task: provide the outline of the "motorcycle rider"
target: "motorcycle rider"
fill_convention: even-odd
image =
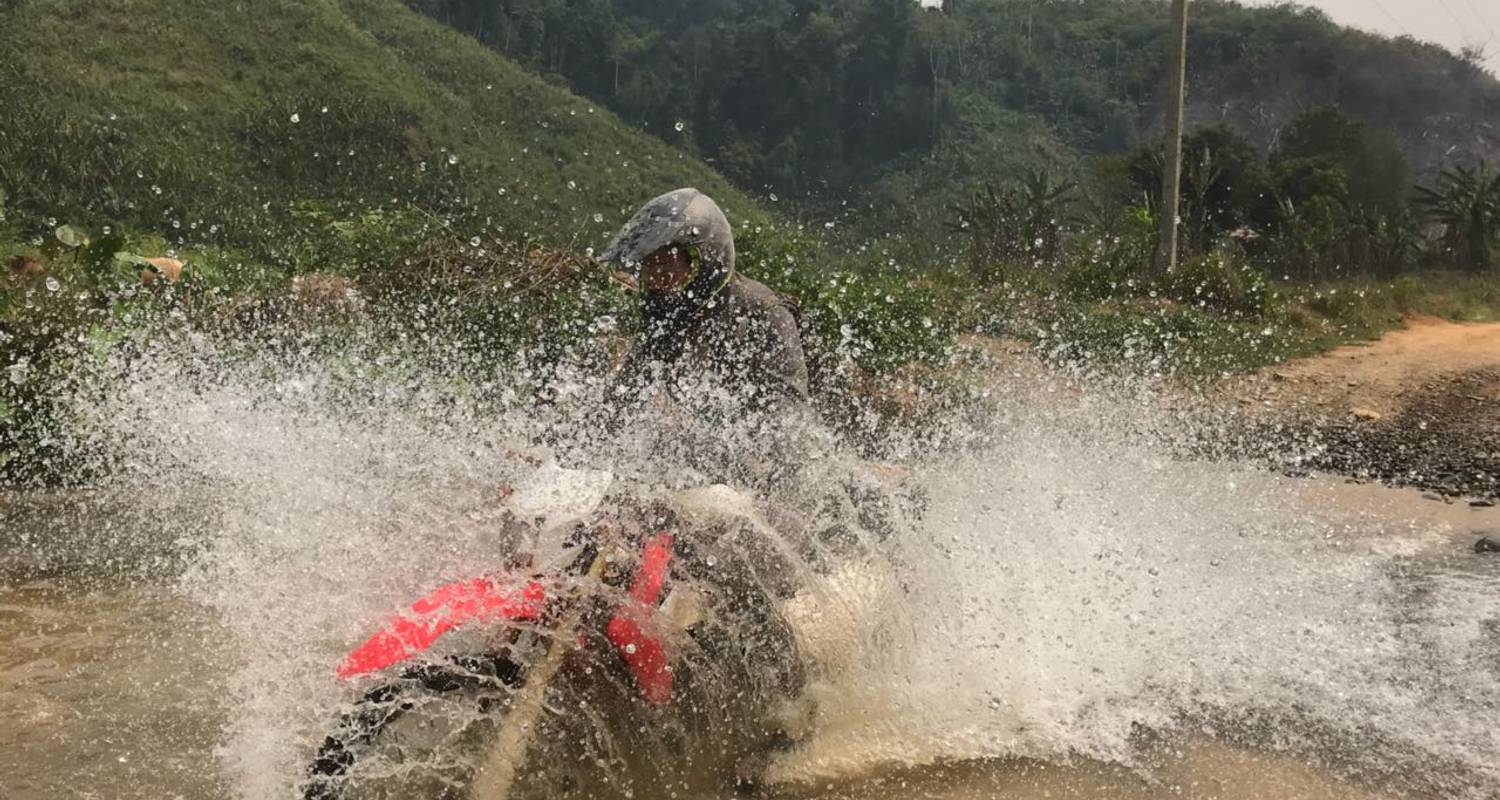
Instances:
[[[603,251],[603,261],[623,264],[637,275],[642,327],[609,388],[607,405],[617,418],[641,411],[660,389],[691,414],[685,430],[672,429],[651,450],[654,457],[691,464],[712,481],[749,488],[775,536],[799,552],[806,566],[821,574],[839,574],[840,565],[859,560],[864,532],[883,538],[896,524],[898,502],[866,463],[837,448],[829,431],[819,423],[810,401],[808,368],[795,301],[738,272],[732,229],[720,207],[697,189],[683,188],[657,196],[641,207]],[[797,567],[782,570],[770,552],[752,576],[793,609],[819,605],[822,595],[801,598]],[[830,649],[817,643],[840,639],[812,625],[792,625],[799,650]],[[810,705],[787,701],[778,713],[785,721],[808,717]],[[803,681],[800,674],[777,681],[789,695],[797,692]],[[699,508],[723,498],[709,491]],[[794,615],[804,622],[820,614],[806,611]],[[790,744],[789,733],[782,732],[779,746]]]
[[[641,296],[641,329],[610,385],[607,405],[615,419],[641,411],[661,388],[708,429],[705,436],[681,447],[683,455],[716,478],[764,491],[786,482],[797,459],[789,457],[816,433],[809,401],[808,366],[792,301],[737,271],[732,226],[714,200],[696,189],[684,188],[661,195],[643,205],[606,248],[601,258],[636,272]]]
[[[626,407],[640,407],[655,386],[664,382],[679,400],[691,399],[695,382],[713,383],[713,388],[727,389],[739,412],[751,414],[796,413],[808,402],[808,369],[795,315],[789,301],[763,284],[736,271],[734,242],[730,224],[714,200],[696,189],[681,188],[647,202],[620,231],[602,254],[605,262],[619,262],[638,271],[638,285],[641,292],[642,330],[616,377],[611,400]]]
[[[607,407],[617,427],[621,417],[642,410],[660,388],[701,423],[674,430],[655,445],[654,456],[691,464],[713,482],[735,484],[778,502],[766,504],[775,527],[790,533],[816,531],[810,550],[858,548],[856,526],[883,539],[918,499],[893,497],[890,482],[867,463],[832,457],[838,448],[812,408],[809,397],[808,366],[794,301],[737,271],[732,227],[718,205],[699,190],[687,187],[662,194],[643,205],[610,242],[600,257],[607,263],[621,263],[638,275],[642,326],[608,390]]]

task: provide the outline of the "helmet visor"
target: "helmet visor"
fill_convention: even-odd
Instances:
[[[672,294],[680,291],[692,283],[699,273],[701,262],[695,248],[674,245],[661,248],[641,259],[639,273],[639,287],[644,292],[654,294]]]

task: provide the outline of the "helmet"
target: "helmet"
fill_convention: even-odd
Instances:
[[[662,307],[702,306],[727,285],[734,272],[735,254],[732,232],[727,218],[712,199],[695,188],[683,188],[659,196],[643,205],[607,246],[601,257],[605,262],[619,262],[634,272],[649,255],[669,246],[683,247],[695,258],[697,271],[683,288],[674,293],[672,302]]]

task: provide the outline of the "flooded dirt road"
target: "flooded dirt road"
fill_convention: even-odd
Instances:
[[[181,588],[181,576],[114,570],[99,575],[57,564],[45,572],[13,573],[0,582],[0,763],[8,798],[190,798],[253,797],[224,766],[234,716],[244,705],[244,686],[231,694],[229,679],[244,662],[231,626]],[[1327,800],[1494,795],[1500,789],[1479,765],[1421,749],[1423,730],[1408,730],[1406,742],[1373,730],[1369,719],[1303,719],[1283,708],[1253,721],[1227,707],[1156,730],[1137,729],[1129,764],[1082,754],[1026,756],[1026,724],[1016,730],[1017,749],[992,741],[993,748],[921,740],[922,728],[880,719],[851,719],[836,698],[827,704],[826,729],[780,760],[761,796],[794,800],[929,798],[945,800],[1073,798],[1087,800],[1177,797],[1229,800],[1260,798]],[[1494,719],[1500,656],[1500,563],[1467,552],[1475,532],[1496,529],[1497,511],[1425,501],[1415,493],[1322,480],[1292,484],[1302,501],[1346,522],[1353,507],[1371,528],[1340,544],[1381,558],[1400,598],[1394,606],[1369,613],[1395,615],[1393,630],[1410,639],[1400,659],[1448,659],[1445,663],[1413,664],[1404,679],[1423,685],[1376,687],[1396,707],[1426,693],[1446,703],[1456,691],[1478,719]],[[1468,728],[1478,752],[1496,753],[1496,729]],[[250,689],[292,702],[275,685]],[[887,687],[845,686],[843,692],[889,692]],[[1372,658],[1382,649],[1392,644],[1371,642]]]

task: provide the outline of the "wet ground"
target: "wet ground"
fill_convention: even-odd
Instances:
[[[197,604],[180,590],[171,569],[150,569],[163,561],[159,553],[101,573],[59,563],[21,570],[14,561],[0,577],[0,763],[6,800],[41,798],[214,798],[242,795],[221,768],[226,726],[236,709],[227,698],[225,681],[241,658],[215,611]],[[820,741],[777,767],[779,783],[762,790],[767,796],[789,800],[932,798],[945,800],[1074,798],[1085,800],[1179,797],[1223,800],[1442,797],[1455,786],[1476,797],[1500,794],[1483,776],[1461,775],[1448,780],[1415,774],[1449,767],[1404,745],[1373,759],[1390,767],[1390,775],[1371,768],[1367,742],[1334,738],[1228,735],[1202,720],[1161,737],[1144,730],[1136,763],[1123,765],[1087,758],[931,757],[921,741],[887,742],[876,758],[860,759],[860,739]],[[1476,681],[1467,691],[1479,717],[1500,700],[1490,691],[1500,673],[1500,627],[1492,604],[1500,589],[1500,561],[1469,552],[1474,533],[1497,528],[1497,510],[1430,502],[1416,493],[1320,480],[1300,484],[1307,507],[1327,509],[1332,517],[1356,507],[1366,519],[1385,519],[1384,528],[1369,530],[1369,548],[1399,564],[1406,598],[1399,612],[1417,640],[1474,624],[1488,628],[1493,647],[1446,671],[1413,671],[1414,680]],[[1478,748],[1500,755],[1495,729]],[[26,501],[11,496],[10,522],[25,517],[14,512]],[[1456,687],[1433,685],[1432,692],[1449,692]]]
[[[0,713],[0,768],[7,777],[5,797],[11,800],[51,798],[219,798],[233,794],[220,777],[214,754],[229,710],[222,705],[222,633],[205,612],[156,587],[100,581],[37,580],[0,589],[0,695],[6,701]],[[1017,759],[988,759],[904,768],[882,767],[870,775],[792,782],[767,788],[764,796],[786,800],[867,800],[905,798],[973,800],[980,798],[1127,800],[1167,797],[1237,800],[1274,797],[1283,800],[1355,800],[1388,796],[1355,782],[1339,780],[1308,759],[1202,739],[1156,749],[1147,772],[1081,758],[1071,764]]]

